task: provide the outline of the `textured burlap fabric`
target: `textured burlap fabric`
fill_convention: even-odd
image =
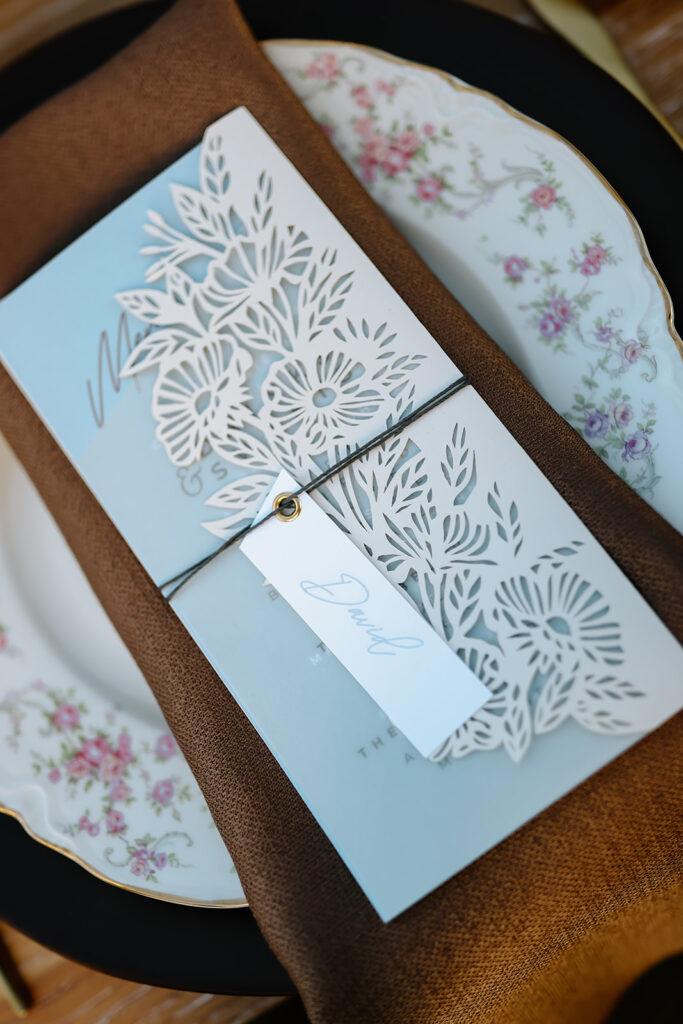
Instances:
[[[0,426],[39,488],[115,625],[136,658],[184,752],[237,866],[251,905],[268,941],[293,977],[315,1024],[482,1021],[526,1024],[600,1021],[624,986],[648,965],[683,946],[680,719],[670,722],[481,859],[388,925],[382,924],[265,746],[5,372],[0,375]],[[182,0],[109,65],[24,119],[0,140],[2,251],[0,257],[0,290],[8,290],[199,139],[208,123],[238,104],[246,104],[459,366],[470,375],[481,394],[674,632],[683,635],[683,543],[678,535],[605,467],[448,294],[378,211],[257,47],[230,0]]]

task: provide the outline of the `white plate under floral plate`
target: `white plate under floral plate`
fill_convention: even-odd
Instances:
[[[668,296],[650,260],[635,220],[599,174],[559,136],[511,110],[504,103],[447,75],[356,46],[279,40],[265,44],[266,52],[370,192],[446,284],[520,366],[549,402],[574,425],[611,466],[679,529],[683,528],[683,509],[678,454],[683,428],[683,366]],[[1,445],[0,460],[0,807],[16,815],[33,835],[112,883],[165,899],[216,906],[243,905],[239,881],[195,783],[142,677],[101,609],[53,523],[13,456]]]

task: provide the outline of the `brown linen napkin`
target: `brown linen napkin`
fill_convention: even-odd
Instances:
[[[30,407],[3,371],[0,375],[0,427],[29,471],[97,592],[99,599],[137,660],[179,742],[235,861],[254,913],[269,942],[293,978],[315,1024],[483,1022],[598,1022],[627,983],[647,966],[683,945],[683,897],[680,824],[681,717],[669,723],[390,924],[383,925],[282,771]],[[32,113],[0,139],[2,251],[0,258],[0,290],[6,291],[201,138],[205,126],[238,104],[246,104],[458,365],[676,635],[683,635],[683,539],[603,465],[576,433],[550,409],[516,368],[449,295],[379,212],[255,44],[232,0],[180,0],[172,10],[104,68]]]

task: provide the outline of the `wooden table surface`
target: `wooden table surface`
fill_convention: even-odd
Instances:
[[[30,1024],[244,1024],[257,1018],[281,1000],[271,997],[221,996],[191,993],[155,988],[110,977],[66,960],[6,926],[1,926],[0,936],[17,964],[34,1000],[27,1018]],[[0,996],[0,1024],[15,1024],[18,1019],[9,1005]]]
[[[278,999],[258,997],[231,997],[189,993],[155,988],[112,978],[69,962],[5,926],[0,932],[32,994],[34,1003],[27,1019],[36,1024],[172,1024],[247,1024],[278,1003]],[[650,62],[658,100],[683,132],[683,78],[680,74],[680,51],[673,53],[672,35],[668,36],[662,20],[662,9],[671,10],[673,38],[683,19],[683,3],[679,0],[623,0],[623,9],[628,8],[629,17],[624,19],[622,37],[629,35],[632,50],[637,53],[637,69],[645,79],[644,69]],[[87,15],[114,9],[134,0],[0,0],[0,66],[51,36],[56,28],[63,29]],[[480,5],[510,16],[523,23],[539,27],[540,23],[521,0],[472,0]],[[0,1024],[10,1024],[18,1019],[0,995]],[[616,5],[609,14],[613,27],[618,26]]]

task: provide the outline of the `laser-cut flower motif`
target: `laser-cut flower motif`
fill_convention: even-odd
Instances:
[[[264,407],[261,414],[266,430],[273,435],[290,434],[310,453],[319,453],[335,443],[351,444],[368,433],[368,425],[388,396],[381,384],[381,370],[371,359],[361,363],[356,356],[338,347],[305,359],[294,359],[275,364],[263,386]]]
[[[252,362],[248,353],[235,347],[229,340],[206,340],[195,349],[184,349],[163,364],[154,387],[152,409],[157,425],[157,437],[163,444],[171,461],[178,466],[188,466],[201,457],[205,444],[213,437],[222,437],[228,430],[239,428],[251,416],[245,404],[250,396],[246,384],[246,374]]]
[[[251,308],[260,304],[270,306],[273,300],[273,289],[279,290],[284,285],[296,286],[299,282],[302,270],[311,255],[311,245],[306,235],[291,228],[283,232],[275,225],[238,237],[221,258],[211,261],[202,289],[204,301],[215,311],[211,329],[218,330],[228,324],[233,313],[244,304]]]
[[[513,646],[524,653],[529,665],[543,672],[568,660],[580,659],[590,665],[603,664],[619,664],[622,660],[620,628],[612,619],[609,605],[600,592],[577,574],[566,571],[560,573],[546,572],[522,575],[501,581],[495,592],[498,605],[494,615],[500,625],[502,636]]]

